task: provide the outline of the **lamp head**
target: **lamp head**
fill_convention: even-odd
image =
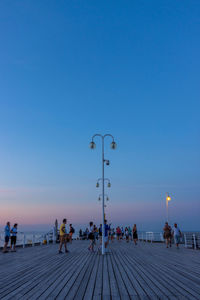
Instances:
[[[92,143],[91,141],[89,145],[90,149],[95,149],[96,147],[96,145],[93,140]]]
[[[96,185],[97,189],[99,186],[99,182],[97,182]]]
[[[107,197],[106,200],[109,201],[109,197]]]
[[[166,201],[168,201],[172,200],[171,199],[170,195],[169,197],[168,195],[166,199],[168,200]]]
[[[101,197],[99,195],[98,201],[101,201]]]
[[[110,164],[110,161],[109,160],[105,160],[107,166],[111,165]]]
[[[108,186],[109,189],[111,187],[111,183],[109,181],[107,186]]]
[[[113,140],[110,145],[111,149],[115,150],[117,146],[117,145]]]

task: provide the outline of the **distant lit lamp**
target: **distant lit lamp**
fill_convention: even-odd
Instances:
[[[169,222],[169,217],[168,208],[168,204],[170,200],[171,202],[171,196],[170,198],[169,193],[166,193],[166,212],[167,218],[167,222]]]

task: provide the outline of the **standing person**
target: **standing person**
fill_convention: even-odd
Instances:
[[[171,228],[168,223],[169,222],[166,222],[164,228],[163,227],[164,234],[165,235],[163,235],[166,242],[166,247],[168,248],[169,243],[170,245],[171,232]]]
[[[82,239],[82,230],[80,228],[79,233],[79,238]]]
[[[86,237],[87,241],[89,238],[89,231],[87,227],[85,231]]]
[[[120,241],[121,237],[121,230],[119,226],[116,228],[117,238],[117,240]]]
[[[174,239],[175,245],[176,243],[176,248],[179,249],[180,239],[180,238],[182,234],[178,226],[177,227],[177,223],[175,223],[173,229],[172,227],[172,232]]]
[[[129,234],[127,226],[125,229],[125,235],[126,241],[128,244],[129,240]]]
[[[94,246],[95,242],[94,235],[94,227],[93,222],[90,222],[89,225],[89,233],[88,238],[90,241],[90,246],[89,244],[88,250],[94,252]]]
[[[100,224],[99,231],[100,244],[102,244],[102,224]]]
[[[124,237],[124,230],[122,226],[121,228],[121,237],[122,241]]]
[[[105,237],[104,235],[105,241],[105,252],[107,252],[107,247],[109,242],[108,238],[109,230],[110,232],[110,227],[107,223],[107,220],[104,220],[104,231]]]
[[[111,241],[113,244],[115,233],[115,231],[113,227],[111,230]]]
[[[72,243],[72,237],[75,231],[72,225],[73,224],[70,224],[69,233],[69,242]]]
[[[98,238],[98,231],[96,226],[95,223],[93,227],[94,241],[94,245],[96,245],[96,241]]]
[[[10,236],[10,222],[7,222],[7,223],[4,229],[5,235],[5,243],[4,244],[3,253],[8,253],[7,247],[9,242]]]
[[[134,224],[132,232],[133,232],[133,240],[135,244],[136,245],[137,245],[138,237],[137,230],[137,228],[136,224]]]
[[[170,247],[172,247],[172,229],[170,225],[169,226],[169,230],[170,234],[169,243]]]
[[[62,251],[62,247],[64,243],[65,251],[66,253],[70,252],[67,250],[67,234],[66,229],[67,219],[63,219],[63,222],[60,227],[60,243],[59,250],[59,254],[60,254],[64,253]]]
[[[11,230],[11,251],[16,252],[16,247],[17,233],[17,229],[18,225],[19,224],[15,223]]]
[[[133,240],[132,239],[132,231],[130,225],[128,228],[129,235],[129,239]]]

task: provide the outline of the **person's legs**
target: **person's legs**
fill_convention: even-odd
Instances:
[[[170,247],[172,247],[172,239],[170,235],[169,242]]]
[[[5,240],[3,251],[4,253],[8,252],[7,249],[7,248],[9,241],[9,237],[7,236],[6,235]]]
[[[14,239],[14,244],[13,251],[16,252],[16,236]]]
[[[60,236],[60,242],[59,249],[59,253],[62,253],[62,247],[63,243],[64,239],[63,241],[63,236]]]
[[[13,237],[11,237],[10,248],[11,251],[13,251],[13,247],[14,245],[13,241]]]
[[[179,237],[178,236],[174,236],[174,240],[176,245],[176,248],[179,249],[179,242],[180,244]]]
[[[67,248],[67,236],[64,241],[65,252],[68,253],[69,252]]]
[[[108,244],[108,236],[105,236],[105,248],[107,248]]]

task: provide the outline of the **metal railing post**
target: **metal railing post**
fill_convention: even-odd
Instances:
[[[197,249],[196,242],[196,238],[195,234],[193,234],[194,246],[195,251]]]
[[[23,242],[23,248],[25,248],[26,237],[24,233]]]
[[[184,234],[185,244],[185,248],[187,248],[187,241],[186,234]]]

